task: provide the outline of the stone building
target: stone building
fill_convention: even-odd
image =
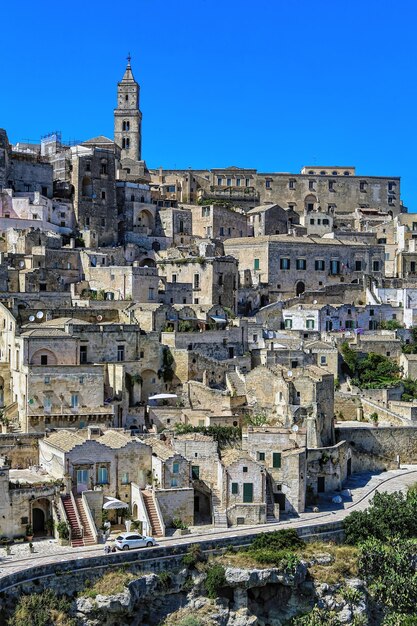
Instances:
[[[250,231],[248,234],[252,234],[256,237],[279,234],[287,234],[292,224],[298,224],[300,220],[299,216],[291,209],[285,209],[277,204],[264,204],[249,210],[247,213]]]
[[[382,279],[384,271],[384,248],[380,245],[367,245],[363,243],[314,237],[291,237],[284,234],[266,237],[232,239],[224,241],[225,253],[236,258],[239,264],[240,288],[267,285],[270,301],[286,298],[332,284],[359,282],[364,274],[368,274],[378,281]]]
[[[93,248],[116,244],[118,240],[117,204],[116,193],[116,161],[120,154],[119,148],[110,140],[104,137],[97,137],[72,148],[71,149],[71,183],[73,187],[74,211],[78,229],[87,247]]]
[[[222,240],[232,237],[246,237],[248,233],[247,217],[244,211],[237,209],[233,210],[227,206],[215,205],[205,205],[201,206],[191,205],[190,207],[192,214],[192,229],[193,235],[204,238],[210,238]]]
[[[164,258],[157,263],[158,273],[166,279],[168,283],[187,283],[192,285],[193,304],[209,305],[218,304],[235,311],[237,302],[237,284],[238,272],[236,259],[229,255],[220,257],[192,257]]]
[[[103,431],[99,428],[90,427],[76,432],[64,430],[51,433],[39,442],[40,465],[51,475],[56,478],[64,479],[68,478],[70,486],[77,494],[87,490],[93,490],[95,486],[100,487],[105,495],[116,497],[130,504],[131,498],[131,483],[136,483],[141,489],[146,486],[148,473],[151,469],[151,448],[145,443],[115,430],[107,430]]]
[[[239,525],[249,525],[267,523],[266,478],[266,473],[264,467],[245,452],[237,449],[229,449],[222,454],[220,470],[221,468],[222,508],[224,509],[228,525],[232,526]]]
[[[134,161],[141,161],[142,145],[142,134],[141,130],[142,114],[139,108],[140,92],[140,87],[134,78],[130,62],[130,57],[128,57],[128,61],[124,75],[122,79],[118,84],[117,95],[117,107],[114,111],[114,142],[122,149],[121,156],[122,164],[125,159],[131,159]]]

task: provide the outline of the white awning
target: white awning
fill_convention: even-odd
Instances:
[[[153,400],[166,399],[175,398],[179,397],[175,394],[161,393],[162,394],[157,394],[149,397],[148,400]]]
[[[227,322],[226,318],[218,316],[210,316],[211,319],[217,323],[227,323]]]

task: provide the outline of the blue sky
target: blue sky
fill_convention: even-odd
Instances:
[[[35,139],[58,128],[65,139],[85,139],[101,134],[112,137],[117,81],[121,79],[130,49],[135,77],[141,85],[141,107],[143,114],[143,154],[149,167],[207,168],[236,165],[256,168],[261,171],[299,171],[304,164],[356,165],[358,174],[402,176],[402,198],[411,211],[417,211],[416,176],[417,52],[415,28],[417,8],[416,0],[146,0],[118,3],[102,0],[59,2],[52,0],[2,3],[0,126],[5,127],[11,141]]]

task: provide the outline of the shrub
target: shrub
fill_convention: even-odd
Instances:
[[[263,533],[257,536],[252,543],[249,549],[250,552],[260,549],[268,549],[281,551],[286,550],[294,550],[302,547],[306,544],[298,535],[296,529],[281,529],[283,530],[274,531],[270,533]]]
[[[195,616],[188,616],[184,618],[179,621],[178,626],[203,626],[203,624],[200,619],[193,617]]]
[[[306,614],[296,617],[290,622],[291,626],[341,626],[341,623],[336,613],[332,611],[328,611],[321,609],[315,606],[312,611]]]
[[[268,564],[280,568],[293,571],[298,565],[300,561],[298,557],[292,552],[284,550],[280,550],[264,548],[254,550],[250,549],[247,553],[255,560],[259,563],[264,565]]]
[[[54,594],[52,590],[48,589],[38,594],[25,595],[21,596],[11,617],[8,622],[8,626],[49,626],[53,625],[66,626],[75,626],[75,620],[69,617],[68,614],[70,607],[70,603]]]
[[[66,522],[62,521],[60,521],[56,526],[59,538],[66,540],[68,540],[70,535],[69,530],[69,528]]]
[[[213,599],[217,597],[220,589],[226,585],[225,569],[222,565],[218,564],[213,564],[207,571],[207,577],[205,581],[205,585],[207,592],[208,597]]]
[[[384,541],[396,535],[402,538],[408,538],[417,536],[417,493],[416,489],[410,489],[405,497],[402,492],[386,493],[376,493],[367,510],[363,511],[354,511],[344,521],[345,538],[346,542],[353,545],[358,544],[370,538],[374,538]]]
[[[184,530],[188,530],[188,526],[179,518],[173,518],[172,520],[172,524],[173,528]]]
[[[206,562],[206,557],[202,551],[199,544],[192,544],[183,558],[183,563],[186,567],[190,568],[194,567],[199,562]]]
[[[170,588],[172,580],[172,577],[170,573],[165,571],[162,571],[159,575],[159,580],[162,587],[162,588],[166,590]]]

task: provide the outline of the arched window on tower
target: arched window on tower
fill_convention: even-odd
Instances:
[[[128,121],[126,121],[126,131],[129,131],[130,129],[130,122]]]
[[[128,101],[128,94],[126,94],[125,97],[125,101]]]
[[[122,149],[125,149],[126,145],[126,141],[125,138],[122,138]]]
[[[126,129],[126,123],[127,122],[123,121],[122,126],[122,130],[125,131]]]
[[[125,142],[126,144],[126,149],[129,149],[130,145],[130,141],[129,138],[126,138]]]

